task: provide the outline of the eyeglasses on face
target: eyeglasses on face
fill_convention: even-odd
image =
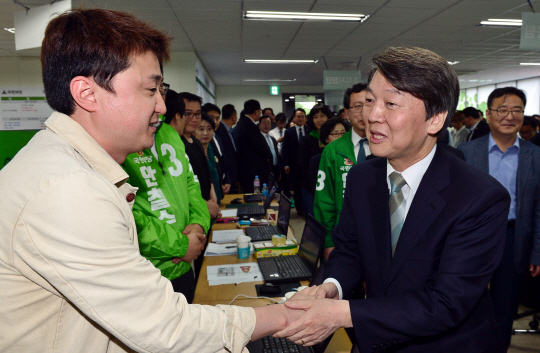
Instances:
[[[523,117],[524,113],[524,110],[519,109],[515,109],[511,110],[504,108],[500,108],[498,109],[488,109],[491,111],[496,111],[499,117],[506,117],[511,112],[513,116],[514,117],[518,118]]]
[[[357,104],[348,108],[352,110],[352,111],[357,112],[361,111],[363,107],[363,104]]]
[[[332,132],[334,133],[330,133],[329,135],[335,137],[339,137],[343,136],[346,132]]]
[[[164,83],[162,82],[159,87],[159,90],[161,94],[166,94],[168,92],[170,85],[166,83]]]
[[[200,113],[185,112],[184,115],[185,118],[190,119],[194,117],[197,119],[201,119],[201,113],[199,112]]]

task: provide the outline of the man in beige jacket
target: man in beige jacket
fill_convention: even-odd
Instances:
[[[279,330],[295,319],[283,305],[254,308],[189,305],[181,294],[174,293],[171,285],[152,264],[139,254],[135,224],[131,211],[136,189],[126,183],[127,175],[119,165],[129,153],[152,147],[158,116],[166,111],[159,91],[162,62],[168,59],[170,37],[127,14],[104,10],[76,10],[52,19],[47,28],[41,54],[45,91],[48,102],[55,111],[46,123],[47,129],[38,133],[29,143],[0,173],[0,352],[20,352],[216,352],[220,351],[241,352],[248,341]]]

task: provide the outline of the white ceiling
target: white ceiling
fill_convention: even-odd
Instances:
[[[367,74],[371,55],[388,46],[403,45],[420,46],[434,51],[451,61],[459,61],[455,68],[459,75],[487,70],[507,70],[513,67],[518,71],[520,62],[540,62],[540,51],[519,51],[520,28],[492,28],[479,26],[480,21],[492,18],[521,19],[521,12],[531,12],[527,0],[259,0],[72,0],[74,6],[97,7],[133,12],[136,16],[168,32],[174,39],[172,49],[176,51],[195,51],[216,85],[237,85],[262,84],[241,81],[245,79],[296,79],[293,85],[322,85],[322,69],[338,70],[355,69],[361,59],[358,69]],[[363,23],[250,21],[241,19],[244,10],[359,13],[371,16]],[[0,30],[0,56],[38,55],[36,51],[16,52],[13,34]],[[10,0],[0,0],[0,28],[13,27],[13,13],[24,9]],[[279,65],[243,63],[242,59],[319,59],[319,63]],[[50,3],[52,0],[19,0],[30,8]],[[540,11],[540,0],[531,0],[535,10]]]

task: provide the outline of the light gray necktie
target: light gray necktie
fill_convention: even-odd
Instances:
[[[275,166],[277,163],[277,157],[274,148],[273,143],[268,134],[265,135],[268,142],[269,147],[271,151],[273,158],[273,165]]]
[[[388,178],[390,178],[391,190],[389,200],[389,205],[391,229],[391,234],[392,256],[394,255],[395,250],[405,218],[405,214],[406,202],[403,196],[402,189],[406,182],[400,173],[393,171]]]

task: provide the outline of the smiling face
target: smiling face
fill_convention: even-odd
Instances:
[[[316,130],[320,130],[320,128],[328,119],[328,118],[324,113],[320,112],[313,116],[313,124]]]
[[[390,84],[384,76],[377,71],[369,84],[363,114],[368,123],[367,135],[371,152],[376,156],[387,158],[395,170],[402,171],[422,159],[430,152],[437,140],[435,134],[443,127],[446,114],[438,114],[426,121],[426,112],[424,102],[407,92],[400,91]]]
[[[304,125],[306,122],[306,116],[304,112],[298,110],[295,113],[293,121],[295,125],[300,127]]]
[[[112,86],[115,93],[110,92],[98,86],[95,93],[97,100],[98,108],[96,112],[92,135],[96,140],[118,163],[122,163],[128,154],[152,147],[154,142],[153,135],[156,131],[156,125],[159,121],[158,114],[164,114],[166,110],[164,102],[159,92],[159,85],[161,81],[161,74],[160,67],[157,57],[151,51],[131,58],[131,64],[126,70],[119,73],[112,79]]]
[[[343,124],[339,123],[334,127],[334,128],[326,139],[326,143],[328,144],[339,138],[345,134],[346,132],[346,130]]]
[[[260,131],[266,134],[268,134],[271,129],[271,120],[267,118],[266,118],[259,120],[259,127]]]
[[[202,119],[197,129],[195,130],[194,135],[201,143],[204,146],[209,144],[213,137],[214,132],[211,125],[207,121],[203,120]]]
[[[494,138],[506,136],[507,137],[516,136],[522,126],[524,117],[523,114],[514,114],[511,112],[505,117],[500,117],[496,110],[501,109],[505,109],[511,111],[516,110],[524,111],[524,105],[522,100],[517,95],[509,94],[498,98],[494,98],[490,108],[486,112],[486,120],[488,121],[490,130]]]
[[[193,134],[200,124],[201,120],[201,104],[197,101],[188,101],[184,98],[185,106],[186,104],[185,110],[186,124],[185,122],[184,134]]]

